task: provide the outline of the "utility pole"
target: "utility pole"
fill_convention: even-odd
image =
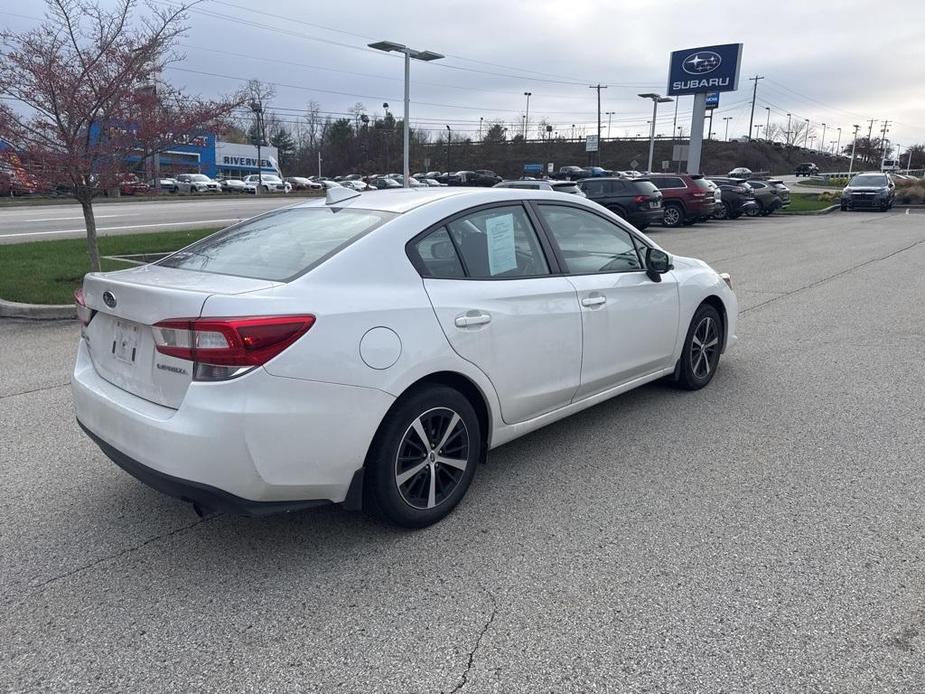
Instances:
[[[868,145],[868,151],[870,151],[871,147],[872,131],[874,123],[878,121],[871,119],[869,122],[869,131],[867,140],[868,142],[867,147]]]
[[[880,157],[881,163],[885,156],[886,152],[886,135],[888,131],[890,121],[888,120],[883,121],[883,126],[881,130],[882,135],[881,138]]]
[[[791,144],[790,139],[792,114],[787,112],[788,122],[787,130],[786,134],[787,136],[786,145],[789,147]]]
[[[258,178],[258,184],[255,190],[255,196],[260,196],[262,189],[262,171],[261,150],[263,139],[263,108],[262,99],[258,99],[251,100],[250,107],[255,115],[257,158]]]
[[[674,134],[677,129],[677,123],[678,109],[680,97],[675,98],[675,106],[673,123],[672,130],[672,144],[674,144],[674,139],[675,135]]]
[[[727,143],[728,141],[728,137],[729,121],[733,119],[733,117],[724,117],[723,119],[725,122],[725,136],[724,138]]]
[[[589,88],[597,90],[597,132],[598,148],[595,154],[596,165],[600,166],[601,138],[601,89],[606,88],[608,86],[599,84],[589,86]]]
[[[712,135],[713,133],[712,128],[713,116],[715,109],[711,108],[709,114],[708,136],[707,140],[712,140]]]
[[[752,134],[754,114],[758,82],[765,77],[758,75],[748,79],[754,82],[753,97],[751,107],[751,112],[748,131],[748,137],[750,142],[752,139]]]
[[[853,143],[851,150],[851,156],[849,165],[848,176],[850,176],[853,170],[853,165],[855,157],[856,149],[857,138],[860,125],[857,124],[853,125],[854,131]]]
[[[529,104],[530,96],[532,96],[532,92],[524,92],[526,99],[526,107],[524,119],[523,134],[524,141],[528,140],[527,139],[527,134],[529,115]]]

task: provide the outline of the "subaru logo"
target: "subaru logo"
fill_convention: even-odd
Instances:
[[[112,292],[107,290],[102,294],[103,301],[107,307],[111,308],[115,308],[117,302],[115,297]]]
[[[682,69],[689,74],[698,75],[709,73],[715,70],[720,66],[722,59],[718,53],[711,51],[699,51],[683,59]]]

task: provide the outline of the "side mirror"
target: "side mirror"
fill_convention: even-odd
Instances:
[[[666,252],[653,248],[648,248],[646,252],[646,273],[653,282],[661,282],[661,275],[669,271],[672,267],[670,257]]]

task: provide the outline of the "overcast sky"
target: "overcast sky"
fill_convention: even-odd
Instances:
[[[759,83],[754,123],[777,122],[786,124],[786,113],[811,120],[818,136],[827,122],[826,141],[835,140],[840,126],[844,145],[855,122],[865,135],[871,118],[877,134],[885,118],[892,122],[888,137],[904,146],[925,142],[925,96],[921,87],[925,55],[925,0],[897,0],[882,4],[842,0],[823,12],[819,3],[789,0],[769,2],[536,0],[347,0],[343,2],[309,2],[301,0],[208,0],[191,11],[188,32],[181,45],[187,59],[167,71],[167,80],[207,97],[232,90],[249,77],[277,84],[273,104],[285,119],[293,119],[310,99],[320,103],[322,111],[340,115],[361,101],[370,114],[382,112],[385,101],[397,115],[401,113],[402,71],[401,59],[365,48],[369,41],[385,39],[446,54],[445,60],[412,65],[412,124],[432,130],[477,133],[480,118],[519,128],[529,90],[531,134],[543,117],[561,133],[596,128],[596,95],[588,84],[608,84],[602,92],[602,112],[612,111],[611,135],[645,134],[652,109],[636,93],[666,90],[668,53],[683,48],[738,42],[745,44],[739,91],[723,94],[712,128],[723,137],[723,116],[731,116],[729,137],[746,134],[752,84],[747,78],[758,73],[766,78]],[[0,5],[0,24],[15,30],[27,28],[44,12],[43,0],[28,0]],[[678,124],[689,132],[692,97],[680,98]],[[659,112],[658,132],[669,134],[674,114],[672,103]]]

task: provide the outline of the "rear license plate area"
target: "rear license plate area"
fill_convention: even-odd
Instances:
[[[125,321],[115,321],[114,330],[111,348],[112,355],[118,360],[129,365],[133,365],[136,359],[138,348],[138,332],[139,328],[138,324]]]

